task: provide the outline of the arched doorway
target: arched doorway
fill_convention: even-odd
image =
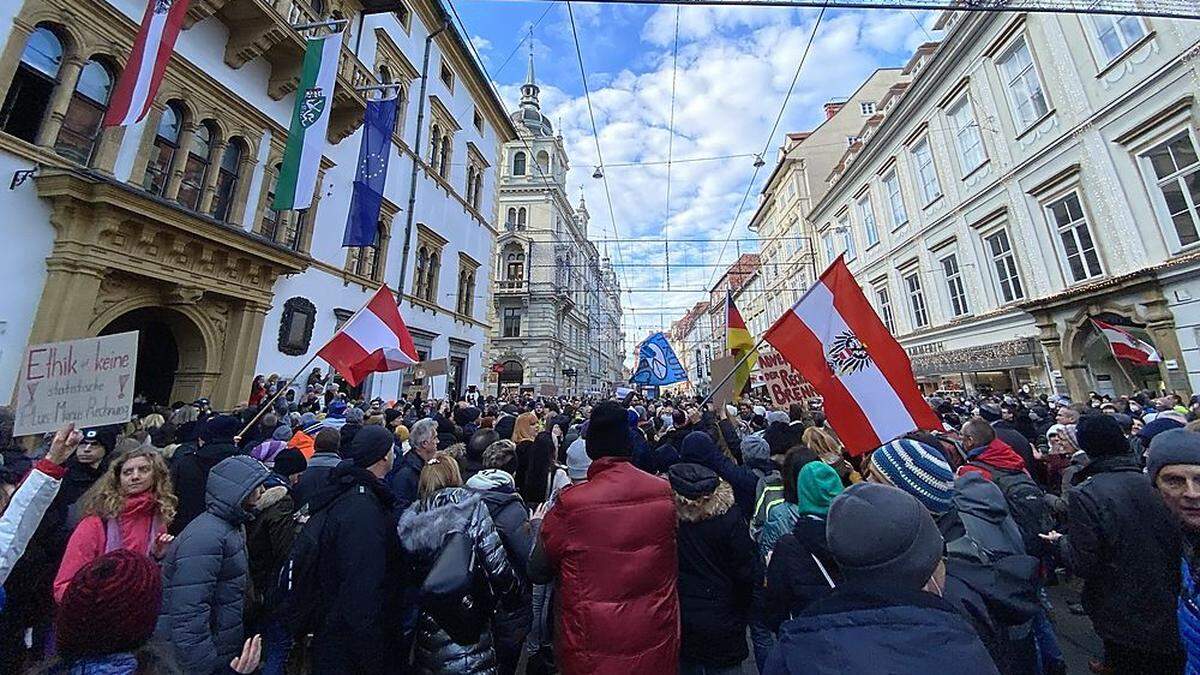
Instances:
[[[1129,361],[1116,359],[1107,340],[1096,327],[1092,319],[1102,321],[1127,332],[1135,338],[1151,344],[1155,342],[1144,327],[1147,319],[1131,309],[1104,309],[1092,308],[1086,313],[1081,313],[1068,322],[1068,330],[1062,341],[1064,368],[1074,379],[1068,381],[1073,398],[1085,398],[1092,390],[1102,395],[1117,396],[1129,394],[1145,389],[1153,391],[1163,389],[1162,373],[1157,365],[1140,366]]]
[[[119,316],[99,331],[99,336],[134,331],[138,331],[138,350],[134,389],[135,395],[142,395],[150,403],[167,405],[177,400],[189,401],[195,398],[195,379],[203,374],[206,357],[206,350],[203,337],[195,323],[180,312],[164,307],[146,307],[133,310]]]
[[[503,367],[499,375],[498,395],[502,395],[519,391],[523,380],[523,365],[515,359],[511,359],[503,362]]]
[[[1082,351],[1083,361],[1087,368],[1092,390],[1104,395],[1115,396],[1129,394],[1142,390],[1158,390],[1164,387],[1158,367],[1153,365],[1145,366],[1123,361],[1118,361],[1113,355],[1107,340],[1094,331],[1086,335]],[[1142,330],[1128,326],[1120,326],[1138,339],[1145,341],[1149,339]]]

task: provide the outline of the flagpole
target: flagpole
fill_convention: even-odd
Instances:
[[[286,381],[284,385],[278,387],[276,392],[262,405],[258,411],[237,435],[239,437],[243,436],[266,412],[271,409],[271,404],[291,386],[318,357],[320,350],[319,348],[301,367],[293,377]],[[369,305],[374,293],[333,335],[325,344],[327,344],[343,332],[346,327]]]
[[[759,340],[755,345],[753,349],[747,351],[724,378],[718,383],[710,387],[710,392],[703,400],[700,405],[702,408],[710,402],[714,394],[732,378],[736,372],[762,345],[766,343],[765,337]]]

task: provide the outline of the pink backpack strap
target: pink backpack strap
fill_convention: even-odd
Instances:
[[[109,553],[122,547],[122,541],[118,522],[119,518],[113,518],[109,519],[103,519],[105,530],[105,548],[104,553]]]

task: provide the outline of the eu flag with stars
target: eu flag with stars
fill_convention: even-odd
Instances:
[[[630,380],[631,383],[642,385],[665,385],[688,380],[686,372],[670,345],[664,333],[656,332],[650,336],[639,346],[636,369]]]
[[[364,130],[348,219],[343,240],[343,247],[373,246],[378,235],[378,222],[391,150],[391,140],[397,105],[396,96],[368,101],[364,119]]]

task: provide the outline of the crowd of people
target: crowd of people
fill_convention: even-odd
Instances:
[[[223,673],[692,674],[907,673],[1065,674],[1047,587],[1081,579],[1081,604],[1105,650],[1086,667],[1097,673],[1200,673],[1200,397],[1092,397],[947,395],[928,399],[945,428],[912,432],[857,457],[848,454],[816,401],[779,410],[747,398],[737,406],[715,406],[693,397],[485,397],[473,392],[467,400],[362,400],[345,394],[315,371],[301,387],[257,376],[245,406],[214,412],[206,399],[159,408],[139,401],[133,421],[118,428],[61,429],[43,438],[13,439],[11,410],[0,408],[0,673]]]

